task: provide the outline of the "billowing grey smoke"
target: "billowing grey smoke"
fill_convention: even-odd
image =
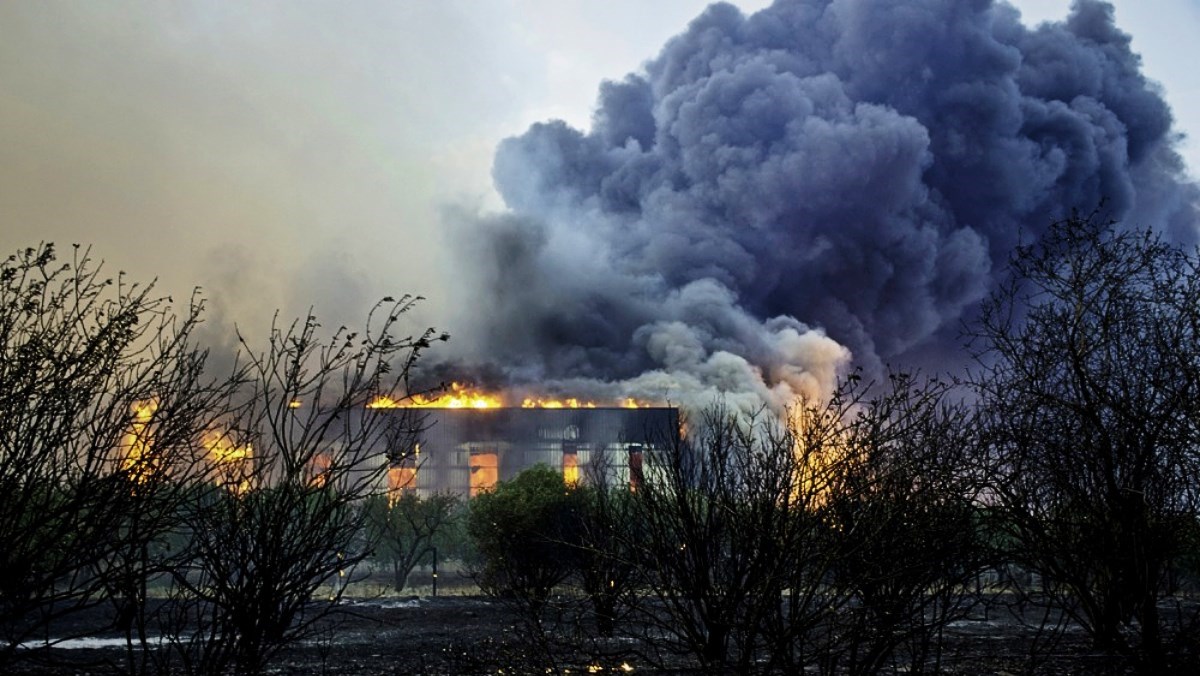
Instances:
[[[471,294],[462,305],[471,320],[456,336],[462,359],[499,365],[510,378],[687,401],[696,393],[727,392],[743,401],[777,404],[826,386],[850,358],[872,370],[884,362],[932,367],[961,362],[957,336],[961,320],[989,288],[1014,243],[1035,238],[1046,224],[1075,208],[1088,211],[1103,201],[1116,218],[1164,227],[1175,239],[1195,241],[1199,201],[1172,146],[1171,114],[1104,2],[1079,0],[1066,22],[1026,28],[1012,7],[986,0],[783,0],[748,18],[730,5],[713,5],[638,73],[602,85],[592,128],[583,132],[553,120],[503,143],[495,157],[494,180],[510,211],[500,216],[461,216],[456,241]]]

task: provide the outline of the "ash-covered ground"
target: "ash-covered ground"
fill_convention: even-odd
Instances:
[[[581,647],[566,639],[549,646],[535,639],[533,631],[505,603],[477,597],[416,598],[402,601],[370,601],[350,603],[333,623],[329,642],[318,641],[289,650],[277,665],[277,674],[521,674],[651,673],[704,674],[687,660],[662,653],[662,645],[648,645],[644,637],[617,637],[603,646]],[[1093,653],[1083,632],[1073,627],[1054,638],[1025,628],[1012,615],[989,613],[953,623],[947,631],[946,653],[941,673],[969,675],[1020,674],[1125,674],[1131,671],[1106,656]],[[608,656],[598,659],[593,655],[598,647]],[[1037,647],[1042,654],[1032,658],[1030,652]]]
[[[682,658],[672,660],[643,637],[617,637],[605,646],[608,657],[596,659],[592,646],[572,645],[571,639],[543,643],[507,604],[481,596],[444,595],[437,597],[381,597],[346,599],[311,637],[282,651],[270,664],[267,673],[290,675],[478,674],[703,673]],[[1129,671],[1108,658],[1092,653],[1081,631],[1069,628],[1051,645],[1048,638],[1022,626],[1009,612],[989,612],[953,623],[947,630],[945,655],[940,666],[941,673],[970,675],[1001,674],[1125,674]],[[110,633],[68,642],[20,663],[11,673],[32,676],[122,673],[126,651],[119,635]],[[1036,659],[1029,657],[1035,647],[1043,654]]]

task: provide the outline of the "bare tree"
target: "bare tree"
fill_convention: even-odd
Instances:
[[[200,319],[201,304],[196,298],[177,315],[170,298],[154,294],[153,285],[130,284],[122,274],[108,278],[86,249],[75,248],[71,261],[61,264],[51,244],[20,251],[0,264],[0,495],[0,629],[3,646],[0,661],[11,659],[22,642],[68,638],[55,632],[64,619],[112,598],[119,601],[118,621],[129,631],[145,592],[143,582],[155,567],[146,553],[171,528],[170,485],[191,466],[192,438],[211,421],[228,385],[204,379],[205,354],[192,343],[191,334]],[[86,626],[79,631],[95,631],[104,627]]]
[[[855,373],[843,380],[829,400],[800,404],[782,421],[768,417],[747,419],[715,407],[652,459],[646,480],[634,495],[636,535],[622,545],[635,554],[640,571],[639,585],[649,595],[635,604],[648,646],[666,646],[708,670],[750,673],[769,671],[799,672],[814,667],[826,673],[939,670],[942,628],[965,614],[975,600],[970,585],[986,560],[976,520],[979,480],[971,465],[977,436],[967,408],[951,402],[949,385],[896,373],[885,383],[869,387]],[[668,667],[669,655],[656,662]]]
[[[641,527],[636,515],[635,496],[627,484],[613,485],[606,458],[597,453],[588,465],[586,482],[579,487],[582,492],[579,527],[579,551],[576,557],[576,579],[586,598],[595,624],[595,633],[602,639],[611,638],[620,622],[635,605],[642,575],[632,545],[642,539]]]
[[[278,649],[309,634],[333,609],[354,569],[370,552],[359,540],[366,517],[363,501],[384,489],[383,475],[398,449],[412,448],[413,421],[403,409],[377,412],[365,408],[374,397],[406,392],[408,370],[431,341],[445,338],[430,332],[399,339],[391,333],[400,316],[412,308],[417,299],[405,297],[397,301],[387,299],[373,310],[363,335],[340,329],[327,342],[318,336],[319,324],[312,317],[284,328],[274,327],[266,350],[255,353],[243,339],[246,364],[235,401],[218,427],[203,441],[215,480],[188,493],[192,499],[183,514],[188,534],[188,564],[173,573],[175,603],[164,623],[174,640],[172,653],[190,673],[218,673],[230,665],[239,673],[259,673]]]
[[[627,545],[641,569],[648,598],[639,605],[640,621],[663,639],[649,642],[649,646],[668,649],[669,655],[645,657],[658,661],[672,654],[695,658],[703,669],[753,671],[763,643],[772,637],[768,619],[777,616],[784,593],[801,593],[787,587],[796,578],[797,553],[812,524],[803,518],[821,480],[811,475],[825,470],[817,465],[806,466],[796,461],[796,441],[788,430],[768,421],[745,420],[719,407],[706,411],[701,420],[690,422],[687,438],[673,430],[648,462],[647,479],[636,491],[634,518],[638,524],[638,538]]]
[[[62,265],[50,244],[20,251],[0,265],[0,489],[6,497],[0,504],[0,604],[1,660],[37,653],[20,648],[38,638],[44,646],[71,636],[58,633],[68,617],[109,603],[113,612],[88,614],[102,619],[74,630],[88,633],[115,626],[125,631],[129,648],[125,668],[132,673],[168,670],[177,658],[186,671],[258,673],[278,648],[303,636],[330,611],[348,575],[370,550],[361,544],[364,499],[382,488],[387,456],[412,447],[413,422],[401,411],[369,412],[364,405],[377,395],[406,396],[408,370],[430,342],[447,338],[432,332],[397,339],[392,329],[417,298],[385,299],[370,316],[363,336],[342,329],[322,341],[314,318],[272,330],[266,349],[255,352],[246,341],[231,374],[206,375],[206,353],[191,342],[192,331],[201,319],[202,304],[196,296],[180,315],[153,288],[103,276],[84,249]],[[170,603],[149,604],[148,584],[164,584]],[[170,649],[159,649],[157,634],[169,639]]]
[[[832,492],[841,489],[848,454],[843,446],[846,420],[861,403],[864,394],[858,374],[852,374],[843,380],[826,401],[799,401],[788,413],[785,436],[780,440],[781,450],[790,448],[793,461],[790,501],[777,503],[787,508],[780,531],[778,549],[784,553],[781,602],[764,616],[765,651],[769,666],[788,672],[802,672],[814,667],[836,665],[849,640],[835,620],[851,600],[849,588],[831,584],[836,564],[843,555],[842,540],[830,525],[826,510]]]
[[[894,372],[850,413],[834,444],[840,462],[819,510],[826,526],[825,539],[837,553],[830,582],[837,596],[850,600],[833,621],[847,642],[826,667],[839,673],[870,674],[891,669],[909,673],[940,672],[941,632],[949,622],[963,617],[979,602],[972,584],[989,560],[979,522],[980,477],[974,466],[978,439],[970,410],[949,400],[951,387],[939,381]],[[855,400],[856,380],[843,383],[843,398]]]
[[[1055,222],[1037,244],[1017,249],[1011,263],[1011,282],[989,299],[974,330],[982,368],[974,381],[989,419],[989,438],[997,475],[991,490],[1002,516],[998,521],[1015,545],[1010,553],[1016,562],[1042,575],[1047,595],[1091,634],[1098,648],[1134,657],[1146,673],[1161,673],[1195,636],[1195,615],[1185,616],[1176,605],[1166,618],[1159,612],[1168,594],[1168,571],[1187,548],[1186,535],[1195,529],[1200,472],[1197,453],[1200,430],[1200,283],[1197,256],[1165,242],[1150,232],[1124,231],[1094,215]]]

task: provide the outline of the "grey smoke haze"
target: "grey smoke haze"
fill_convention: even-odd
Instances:
[[[455,284],[438,215],[447,200],[496,205],[488,172],[496,142],[549,115],[586,118],[592,90],[603,75],[630,69],[705,6],[704,0],[660,0],[648,15],[641,0],[359,0],[351,3],[179,0],[43,0],[0,3],[0,249],[9,252],[45,241],[90,244],[112,273],[122,269],[141,282],[158,278],[160,291],[183,299],[198,284],[209,300],[205,334],[216,347],[231,343],[233,324],[261,339],[276,308],[284,319],[305,315],[311,306],[327,327],[359,324],[375,299],[411,292],[429,297],[411,323],[455,329],[446,319],[447,287]],[[747,7],[765,0],[738,0]]]
[[[732,392],[739,403],[785,403],[793,394],[827,388],[837,370],[852,361],[873,370],[886,363],[936,370],[960,363],[959,323],[990,288],[1015,242],[1036,238],[1047,223],[1076,209],[1092,210],[1104,199],[1114,218],[1161,228],[1177,241],[1196,242],[1200,197],[1176,153],[1171,113],[1156,85],[1147,80],[1108,3],[1080,0],[1064,22],[1025,27],[1013,7],[984,0],[783,0],[749,17],[730,5],[713,5],[635,74],[601,85],[592,127],[583,131],[558,120],[537,124],[498,148],[492,176],[509,212],[490,216],[456,213],[456,250],[466,282],[455,359],[499,368],[516,381],[559,381],[570,387],[680,400],[697,393]]]

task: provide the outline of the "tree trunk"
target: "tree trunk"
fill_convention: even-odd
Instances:
[[[395,591],[398,593],[403,591],[406,585],[407,579],[407,571],[402,567],[398,561],[393,561],[393,570],[394,578],[393,583]]]
[[[727,642],[729,631],[729,627],[722,623],[711,623],[708,627],[707,639],[703,649],[703,656],[706,663],[711,664],[724,664],[726,660]]]
[[[1165,668],[1159,614],[1157,606],[1157,596],[1151,588],[1144,595],[1139,612],[1139,621],[1141,625],[1141,652],[1142,656],[1139,672],[1148,675],[1165,673]]]
[[[615,603],[610,599],[601,597],[596,600],[594,605],[596,614],[597,630],[600,636],[608,638],[613,635],[615,627]]]

